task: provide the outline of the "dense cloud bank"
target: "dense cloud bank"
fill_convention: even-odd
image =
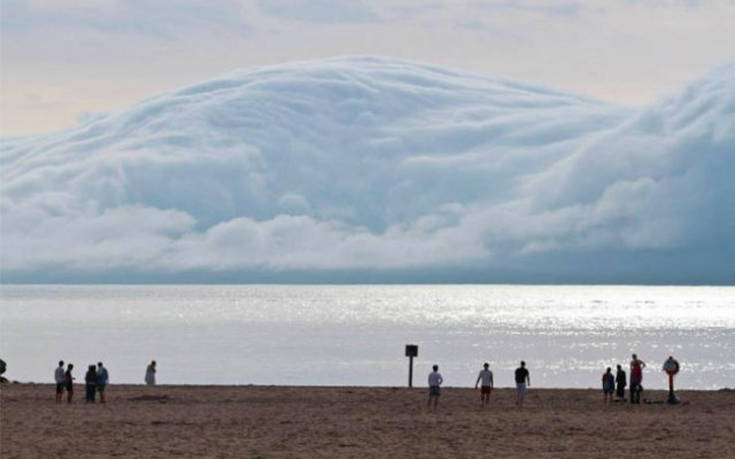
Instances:
[[[90,117],[74,129],[46,135],[2,140],[1,158],[2,276],[7,281],[59,280],[92,281],[167,280],[337,280],[525,281],[674,282],[735,283],[735,64],[725,65],[683,88],[680,93],[642,109],[620,108],[526,83],[383,58],[355,57],[306,62],[244,70],[144,101],[126,112]]]

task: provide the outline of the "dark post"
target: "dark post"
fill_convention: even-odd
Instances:
[[[680,367],[679,362],[674,359],[671,355],[664,364],[663,370],[668,374],[669,384],[669,392],[667,402],[670,404],[676,404],[680,403],[680,402],[674,391],[674,377],[679,371]]]
[[[409,359],[409,368],[408,387],[410,388],[412,387],[413,365],[413,358],[418,356],[418,345],[412,345],[410,344],[405,346],[405,354]]]

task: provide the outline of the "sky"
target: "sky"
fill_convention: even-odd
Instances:
[[[215,77],[236,69],[343,55],[381,55],[532,81],[605,101],[639,106],[651,103],[735,55],[735,0],[658,0],[518,0],[428,0],[309,0],[3,0],[0,4],[0,135],[13,136],[67,129],[88,115],[123,110],[150,96]]]

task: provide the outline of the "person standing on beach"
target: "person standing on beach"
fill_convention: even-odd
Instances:
[[[489,369],[489,365],[486,361],[483,366],[484,369],[480,371],[477,379],[475,385],[476,390],[480,381],[482,381],[481,390],[481,404],[484,408],[489,402],[490,395],[493,389],[494,382],[493,377],[493,373]]]
[[[97,391],[100,397],[100,403],[105,403],[105,390],[109,380],[108,370],[104,367],[102,362],[98,362],[97,377]]]
[[[617,372],[615,382],[616,380],[616,395],[619,400],[624,400],[625,394],[625,388],[627,385],[627,377],[626,373],[622,368],[622,367],[619,363],[617,366]]]
[[[613,399],[613,394],[615,390],[615,379],[611,372],[611,367],[607,367],[606,372],[602,376],[602,385],[604,397],[604,403],[612,403]]]
[[[95,403],[97,380],[97,374],[96,369],[94,364],[88,365],[88,370],[85,375],[86,395],[86,403]]]
[[[636,354],[632,354],[632,359],[630,363],[630,402],[633,404],[640,404],[640,393],[643,389],[641,384],[642,382],[642,371],[646,366],[645,362],[639,359]]]
[[[530,385],[530,376],[529,372],[525,367],[525,361],[520,361],[520,367],[515,370],[516,394],[516,403],[521,409],[523,404],[524,399],[527,392],[527,389]]]
[[[72,363],[67,364],[67,369],[64,375],[64,383],[67,393],[67,403],[72,403],[73,393],[73,382],[75,378],[72,375],[72,371],[74,367]]]
[[[156,380],[155,376],[156,370],[156,361],[152,360],[150,364],[147,367],[145,377],[145,381],[146,385],[153,386],[156,384]]]
[[[438,371],[439,366],[435,364],[432,368],[434,370],[428,375],[429,395],[427,408],[431,408],[432,402],[433,399],[433,407],[435,411],[437,409],[438,401],[440,394],[440,386],[443,382],[443,379],[441,375]]]
[[[56,403],[61,403],[65,386],[65,381],[64,360],[58,362],[58,366],[55,370],[56,395]]]

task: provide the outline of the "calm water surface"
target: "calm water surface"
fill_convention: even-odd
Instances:
[[[627,362],[632,351],[649,364],[644,374],[645,388],[665,388],[666,380],[659,367],[670,353],[683,363],[677,382],[680,387],[706,389],[735,386],[735,287],[385,285],[363,286],[19,286],[0,286],[0,355],[8,364],[7,377],[23,381],[50,382],[58,359],[75,362],[79,381],[87,364],[102,360],[107,364],[113,383],[142,383],[146,365],[152,358],[159,362],[159,383],[197,384],[378,385],[405,385],[408,361],[403,355],[405,343],[419,344],[419,358],[415,361],[416,385],[423,385],[431,364],[438,363],[448,386],[472,386],[482,362],[488,361],[496,375],[496,386],[512,386],[512,372],[521,358],[527,361],[534,387],[598,387],[604,367]]]

